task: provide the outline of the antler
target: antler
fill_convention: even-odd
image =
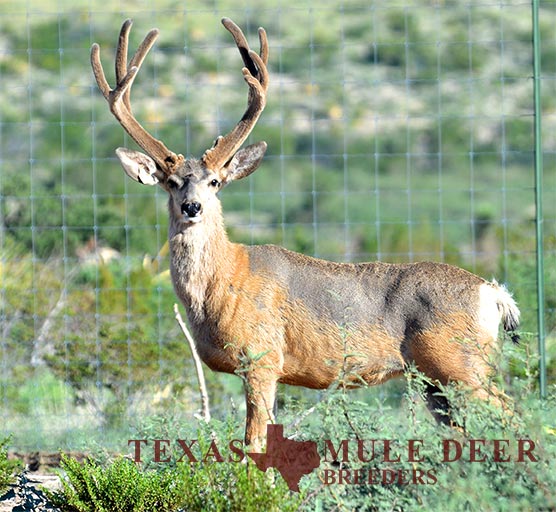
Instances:
[[[266,93],[269,83],[269,77],[266,65],[268,60],[268,43],[265,30],[259,27],[260,55],[250,49],[247,41],[241,29],[229,18],[223,18],[222,23],[231,34],[235,41],[244,62],[245,66],[242,70],[245,80],[249,86],[248,105],[244,115],[235,127],[227,135],[218,137],[212,148],[205,151],[202,159],[208,169],[219,170],[229,161],[247,138],[253,129],[265,106],[266,100]]]
[[[121,125],[126,131],[148,155],[152,157],[160,169],[166,174],[172,174],[184,158],[182,155],[177,155],[171,151],[160,141],[148,133],[135,118],[131,111],[130,92],[134,80],[147,54],[159,35],[159,31],[155,28],[149,32],[130,61],[128,69],[127,59],[129,34],[133,22],[129,19],[123,23],[120,33],[115,59],[116,87],[111,89],[106,79],[100,59],[100,47],[95,42],[91,49],[91,63],[98,86],[108,103],[111,111]]]

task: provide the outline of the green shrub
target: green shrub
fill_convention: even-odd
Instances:
[[[143,420],[134,437],[140,439],[170,439],[177,438],[198,440],[192,453],[198,458],[199,462],[175,462],[184,454],[180,447],[176,452],[169,450],[168,454],[172,461],[167,464],[156,464],[144,458],[145,468],[160,470],[160,466],[174,466],[179,473],[179,477],[187,483],[184,487],[185,503],[184,509],[194,511],[247,511],[264,509],[270,511],[289,511],[297,510],[305,497],[303,490],[299,494],[289,491],[286,483],[278,473],[260,471],[250,460],[241,462],[228,462],[228,455],[225,451],[231,441],[242,438],[244,426],[243,419],[234,412],[223,421],[213,419],[209,424],[201,420],[194,426],[167,415]],[[213,462],[213,456],[208,456],[209,461],[205,462],[203,454],[211,453],[211,440],[215,440],[225,462]]]
[[[64,512],[161,512],[181,509],[191,511],[241,511],[265,509],[269,511],[297,511],[301,498],[288,491],[284,482],[278,479],[274,481],[251,464],[233,463],[181,463],[167,467],[145,470],[126,458],[119,458],[109,464],[101,465],[91,461],[80,463],[73,459],[63,456],[62,467],[65,473],[61,491],[45,491],[50,502]]]
[[[464,409],[457,418],[464,426],[466,434],[436,424],[419,399],[426,379],[418,375],[411,379],[400,410],[359,402],[341,391],[328,392],[298,429],[286,426],[288,436],[317,441],[321,458],[321,467],[301,480],[301,494],[291,493],[277,471],[271,477],[249,464],[233,462],[207,462],[154,464],[144,459],[144,465],[137,465],[125,457],[103,464],[88,462],[81,464],[71,459],[63,458],[66,479],[60,491],[48,494],[51,502],[63,511],[214,511],[297,510],[366,510],[370,511],[467,510],[552,510],[556,505],[556,478],[552,420],[556,405],[554,397],[542,404],[532,396],[515,407],[515,416],[522,415],[522,420],[507,421],[507,414],[485,403],[470,401],[467,394],[453,387],[443,388],[442,392]],[[390,459],[401,458],[401,462],[384,462],[385,448],[379,442],[375,448],[375,459],[368,462],[357,461],[351,444],[349,461],[334,462],[325,459],[325,439],[337,447],[346,439],[353,443],[360,439],[391,440]],[[380,475],[387,471],[397,474],[401,468],[405,481],[353,483],[354,471],[373,471]],[[189,434],[199,440],[200,453],[205,453],[212,428],[221,444],[228,440],[219,423],[213,421],[205,428]],[[534,454],[538,461],[516,461],[518,439],[532,440],[535,444]],[[458,443],[464,448],[461,460],[443,461],[443,441]],[[510,462],[499,461],[492,448],[495,439],[507,440],[508,446],[504,455],[512,457]],[[407,448],[409,440],[422,440],[418,462],[407,462]],[[481,449],[479,462],[469,461],[469,439],[486,440]],[[150,431],[151,436],[168,439],[174,426],[166,424]],[[337,482],[339,470],[350,476],[351,482]],[[326,470],[335,471],[335,481],[326,483]],[[410,482],[414,475],[421,475],[422,483]],[[243,425],[234,422],[236,433]]]
[[[288,490],[284,481],[277,473],[270,476],[256,468],[254,464],[250,463],[244,464],[235,462],[225,463],[207,463],[181,464],[183,476],[187,480],[186,493],[186,510],[197,511],[257,511],[263,509],[270,511],[293,511],[298,510],[302,497]]]
[[[19,461],[8,460],[6,446],[8,442],[9,438],[4,439],[0,439],[0,496],[2,496],[7,488],[14,480],[15,474],[20,465]]]
[[[62,489],[58,491],[45,491],[49,500],[62,511],[75,512],[125,512],[170,511],[175,510],[183,504],[183,480],[179,480],[176,468],[158,472],[153,471],[141,472],[133,461],[121,457],[105,467],[91,461],[80,463],[74,459],[63,456],[61,465],[66,474],[66,478],[62,479]]]
[[[268,511],[297,511],[304,495],[290,492],[285,482],[278,476],[274,477],[257,469],[252,463],[230,462],[175,462],[181,454],[173,454],[169,463],[155,463],[145,455],[142,463],[136,463],[127,458],[120,458],[102,463],[91,461],[80,463],[68,457],[62,457],[62,468],[65,473],[62,489],[56,492],[47,492],[48,499],[63,512],[124,512],[157,512],[181,510],[194,511],[247,511],[264,509]],[[222,445],[226,445],[233,437],[237,437],[237,423],[212,421],[209,425],[202,425],[196,430],[189,430],[189,435],[198,440],[201,452],[205,453],[210,444],[211,436],[216,435]],[[178,434],[179,425],[164,418],[147,421],[139,437],[145,436],[151,439],[167,439]]]
[[[66,459],[63,464],[68,478],[62,490],[50,498],[62,511],[121,510],[255,511],[263,507],[267,510],[366,510],[370,511],[467,510],[552,510],[556,505],[556,452],[554,421],[556,406],[556,390],[552,389],[549,399],[542,402],[532,393],[531,374],[511,383],[511,399],[505,412],[487,402],[470,399],[468,392],[455,386],[440,387],[440,393],[454,405],[453,418],[462,428],[456,429],[436,424],[422,401],[428,379],[415,371],[407,375],[408,384],[399,407],[381,399],[369,400],[369,396],[380,396],[376,390],[346,391],[338,389],[321,393],[315,406],[305,411],[290,400],[278,417],[287,438],[316,441],[321,460],[320,467],[300,480],[301,493],[291,493],[279,473],[262,473],[254,465],[234,462],[216,462],[212,455],[205,462],[202,455],[209,453],[211,440],[216,439],[223,458],[228,459],[221,447],[242,436],[244,420],[231,414],[225,422],[214,420],[194,426],[169,415],[145,420],[132,436],[138,439],[197,439],[192,451],[199,462],[176,462],[183,454],[180,448],[163,453],[168,463],[153,463],[153,451],[144,450],[140,466],[124,458],[103,465],[90,462],[82,464]],[[373,460],[358,460],[357,443],[359,439],[376,441]],[[340,454],[342,440],[349,440],[350,458],[344,461],[340,455],[333,461],[326,443],[330,441]],[[520,440],[534,443],[533,459],[517,460]],[[462,448],[462,457],[444,461],[444,442],[452,447],[458,442]],[[380,475],[374,482],[353,482],[355,470]],[[421,441],[417,461],[408,461],[408,445],[413,440]],[[493,450],[494,440],[502,440],[505,451],[500,458]],[[471,442],[478,439],[477,461],[471,461]],[[383,482],[380,477],[388,472],[397,475],[395,481]],[[512,358],[523,358],[525,350],[512,348]],[[390,440],[390,460],[386,460],[385,440]],[[327,480],[326,471],[334,472],[335,478]],[[344,482],[337,479],[340,471],[344,472]]]
[[[299,428],[297,436],[318,441],[322,466],[304,483],[307,489],[317,489],[321,482],[328,482],[313,497],[315,506],[323,510],[413,511],[424,510],[552,510],[556,505],[556,464],[553,421],[556,404],[556,394],[543,403],[527,392],[527,385],[515,390],[515,402],[509,401],[509,411],[504,411],[488,403],[470,399],[468,392],[453,386],[443,387],[440,392],[454,404],[454,416],[464,431],[436,424],[427,410],[422,399],[427,380],[422,374],[410,374],[408,384],[400,409],[386,407],[378,401],[371,408],[367,403],[359,402],[341,390],[328,394],[317,406],[311,424]],[[358,460],[357,443],[359,439],[380,441],[374,446],[374,458],[367,462]],[[533,461],[526,456],[522,462],[518,461],[520,439],[526,448],[530,439],[535,445],[533,455],[539,460]],[[444,441],[451,450],[458,442],[462,449],[462,458],[448,456],[457,460],[444,460]],[[324,460],[325,440],[330,440],[339,454],[337,460]],[[411,440],[420,441],[418,461],[409,460],[408,447]],[[504,457],[497,457],[494,451],[494,440],[501,440],[507,449]],[[340,448],[342,440],[349,440],[350,458],[344,461]],[[476,440],[481,452],[476,461],[472,461],[470,440]],[[391,440],[388,461],[381,440]],[[376,480],[370,484],[366,477],[373,471]],[[357,469],[362,476],[357,483],[353,483]],[[340,470],[345,472],[340,483]],[[502,461],[507,456],[511,457],[509,462]],[[326,470],[331,472],[327,481]]]

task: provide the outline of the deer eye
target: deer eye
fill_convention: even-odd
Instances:
[[[213,187],[217,187],[221,184],[220,183],[217,179],[213,179],[210,183],[211,186]]]

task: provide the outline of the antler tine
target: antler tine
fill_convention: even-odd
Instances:
[[[132,19],[127,19],[123,24],[120,31],[117,48],[116,47],[115,66],[116,83],[119,84],[127,74],[127,61],[128,47],[129,35],[132,25]]]
[[[98,44],[94,43],[91,48],[91,63],[93,71],[97,84],[103,95],[107,101],[109,100],[110,88],[105,76],[100,59],[100,48]]]
[[[91,63],[98,86],[108,103],[111,111],[121,125],[126,131],[147,154],[153,158],[160,169],[167,174],[172,174],[177,166],[183,159],[183,155],[177,155],[171,151],[160,141],[148,133],[134,117],[131,110],[130,91],[134,80],[146,56],[159,34],[157,29],[151,30],[140,45],[128,65],[127,60],[129,33],[133,22],[129,19],[124,22],[121,28],[115,60],[116,87],[112,90],[106,79],[100,59],[100,47],[95,42],[91,49]]]
[[[222,23],[231,34],[239,50],[245,65],[254,76],[258,73],[258,69],[253,66],[253,62],[249,55],[250,49],[246,38],[240,28],[229,18],[223,18]],[[265,65],[267,64],[268,56],[268,44],[265,30],[261,27],[259,29],[260,51],[260,55]]]
[[[269,53],[266,33],[264,29],[259,28],[260,55],[250,49],[247,41],[241,29],[229,18],[223,18],[222,23],[233,37],[245,65],[242,71],[249,88],[247,109],[238,124],[225,136],[218,136],[212,148],[207,150],[203,156],[203,160],[208,167],[217,171],[226,165],[247,138],[254,127],[266,104],[266,93],[269,82],[269,77],[266,65]]]
[[[258,32],[259,36],[260,48],[260,56],[266,67],[267,61],[268,63],[269,50],[267,37],[266,32],[264,28],[260,27]]]

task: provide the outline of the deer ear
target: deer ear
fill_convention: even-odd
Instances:
[[[228,164],[223,168],[224,177],[223,181],[226,183],[247,177],[258,168],[263,158],[267,148],[267,144],[263,141],[248,146],[236,152],[235,154]]]
[[[138,151],[120,147],[121,148],[116,149],[116,154],[126,174],[134,180],[142,184],[149,185],[155,185],[159,183],[159,172],[153,159],[147,155]]]

